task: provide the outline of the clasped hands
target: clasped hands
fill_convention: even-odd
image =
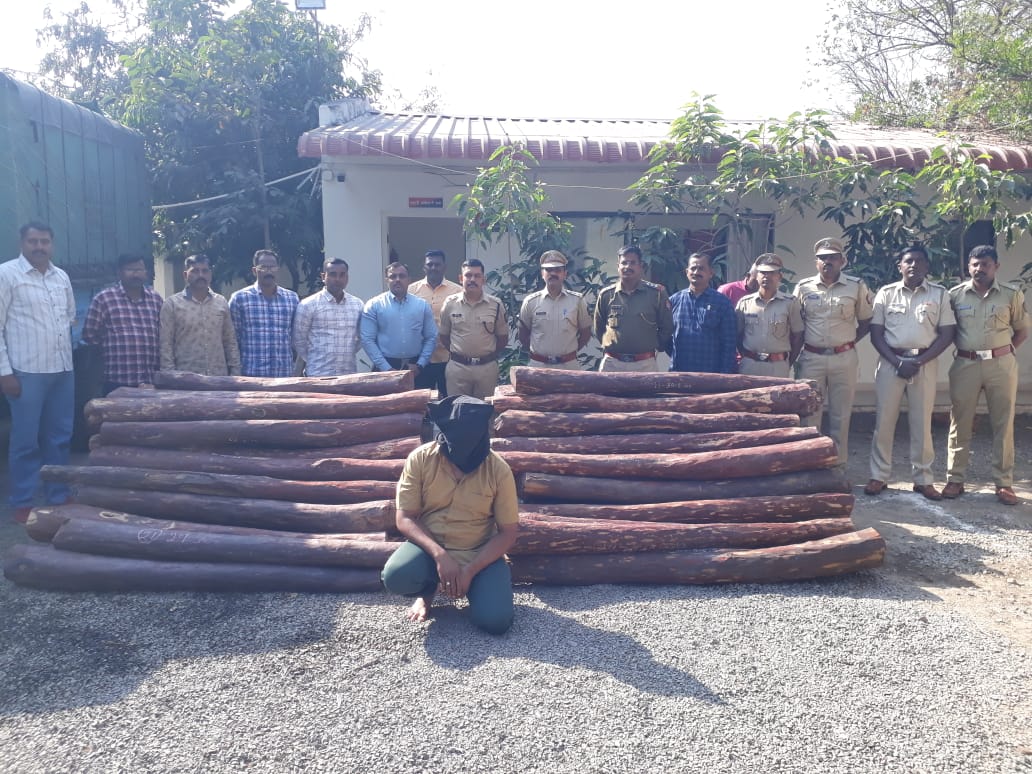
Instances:
[[[899,364],[894,371],[899,378],[906,379],[910,379],[917,375],[923,365],[914,358],[899,358]]]
[[[458,562],[445,552],[436,562],[439,578],[440,590],[443,594],[453,599],[459,599],[466,596],[473,576],[466,567],[460,566]]]

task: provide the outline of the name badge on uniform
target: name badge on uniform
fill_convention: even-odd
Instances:
[[[536,317],[546,317],[547,315],[547,311],[543,309],[539,309],[534,312]]]

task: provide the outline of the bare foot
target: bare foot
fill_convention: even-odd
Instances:
[[[408,610],[406,616],[407,620],[415,622],[423,622],[429,617],[430,609],[432,604],[433,596],[418,597]]]

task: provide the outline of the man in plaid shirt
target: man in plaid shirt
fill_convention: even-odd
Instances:
[[[121,386],[137,387],[151,382],[154,371],[158,369],[160,360],[159,339],[159,319],[163,302],[161,296],[146,286],[148,271],[143,256],[124,254],[118,257],[119,282],[99,292],[91,301],[85,321],[82,336],[84,342],[101,348],[104,366],[104,395]]]
[[[737,321],[734,310],[729,299],[712,288],[710,283],[714,274],[710,255],[697,253],[690,256],[686,272],[691,287],[670,296],[674,329],[671,346],[671,371],[722,373],[735,373],[737,369],[736,347],[737,335]]]
[[[359,340],[359,325],[364,302],[345,291],[349,278],[349,264],[342,259],[331,257],[324,262],[322,276],[324,289],[304,299],[298,308],[294,329],[294,346],[300,360],[304,362],[304,373],[309,376],[330,376],[356,373],[356,357]]]
[[[277,279],[279,264],[278,256],[274,251],[263,249],[254,253],[253,270],[257,280],[255,284],[234,293],[229,300],[230,313],[241,354],[242,375],[262,377],[288,377],[294,374],[292,343],[294,318],[299,302],[296,292],[278,286]]]

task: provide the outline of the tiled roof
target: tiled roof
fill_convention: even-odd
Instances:
[[[311,130],[299,137],[298,152],[301,157],[397,157],[438,163],[453,160],[486,160],[500,145],[520,143],[540,161],[640,165],[653,146],[668,139],[670,119],[578,119],[508,118],[385,113],[370,109],[363,111],[350,104],[341,122]],[[914,169],[928,160],[932,149],[945,141],[932,132],[912,129],[889,129],[853,124],[836,124],[831,128],[837,139],[832,144],[833,153],[844,158],[874,160],[880,165]],[[1032,170],[1032,146],[1016,146],[974,140],[970,152],[988,155],[993,169]],[[725,129],[730,133],[757,128],[759,121],[727,121]]]

